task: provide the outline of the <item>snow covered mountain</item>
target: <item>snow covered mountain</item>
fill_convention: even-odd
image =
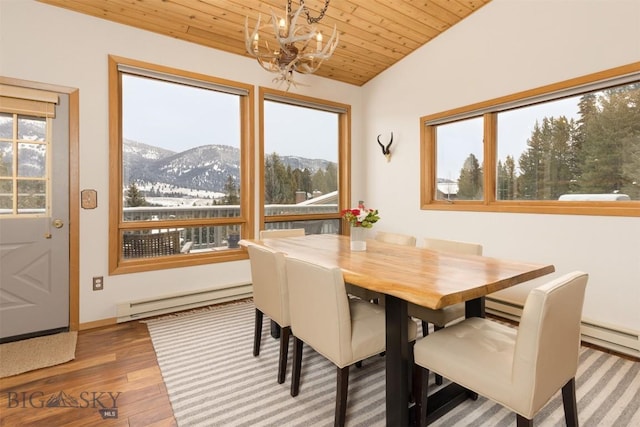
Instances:
[[[134,181],[138,187],[151,188],[155,191],[166,192],[168,188],[185,188],[204,191],[224,193],[224,187],[230,175],[235,182],[239,182],[240,164],[240,149],[225,145],[206,145],[194,148],[178,153],[149,145],[125,139],[123,146],[123,163],[125,167],[124,185],[127,186]],[[313,173],[319,169],[325,169],[330,162],[322,159],[309,159],[292,156],[281,156],[281,161],[286,165],[294,169],[298,168],[302,170],[307,168]]]

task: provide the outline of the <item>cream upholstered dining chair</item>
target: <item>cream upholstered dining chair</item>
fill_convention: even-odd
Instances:
[[[286,256],[286,269],[289,288],[289,296],[291,327],[294,338],[291,395],[295,397],[299,392],[302,360],[303,342],[337,366],[337,386],[334,425],[341,426],[345,425],[346,414],[349,366],[385,350],[385,312],[383,307],[355,298],[348,298],[342,273],[338,267],[329,267]],[[415,321],[408,319],[409,325],[408,333],[409,341],[408,345],[412,345],[415,339],[417,329]]]
[[[386,232],[378,231],[373,239],[383,242],[406,246],[416,246],[416,238],[410,235],[398,233]],[[380,302],[384,297],[384,295],[364,288],[349,284],[347,284],[347,292],[350,294],[367,301]]]
[[[263,315],[265,314],[280,327],[281,332],[280,337],[279,365],[278,370],[278,383],[282,384],[285,379],[290,335],[291,331],[290,324],[288,292],[284,254],[259,245],[251,244],[247,248],[249,254],[253,288],[253,299],[255,306],[255,319],[253,353],[254,357],[259,355],[262,335]]]
[[[465,303],[456,304],[436,310],[410,303],[408,305],[408,312],[409,316],[419,319],[422,325],[423,337],[429,334],[429,323],[434,324],[434,330],[438,330],[444,328],[446,324],[461,318],[465,316]],[[482,255],[483,246],[479,244],[452,240],[429,238],[424,238],[424,247],[433,250],[461,254],[478,255]],[[442,376],[436,373],[435,380],[438,385],[442,384]]]
[[[408,307],[409,316],[422,320],[423,336],[428,335],[428,323],[434,324],[434,329],[437,330],[442,328],[447,324],[457,319],[462,318],[465,314],[465,304],[461,303],[435,310],[410,303]],[[483,248],[481,244],[460,241],[429,238],[424,238],[424,247],[432,250],[459,254],[478,255],[482,255]]]
[[[295,237],[300,236],[304,236],[306,231],[302,228],[296,228],[294,229],[279,229],[261,230],[259,234],[260,239],[273,238]]]
[[[279,238],[294,237],[305,236],[305,228],[294,228],[292,229],[276,229],[260,230],[259,235],[260,240],[270,238]],[[271,319],[271,334],[273,338],[279,338],[281,333],[281,329],[277,322]]]
[[[419,340],[415,345],[415,367],[414,388],[419,425],[423,425],[425,421],[427,397],[426,375],[431,370],[474,392],[498,403],[516,413],[518,426],[532,426],[534,417],[561,388],[562,392],[566,426],[578,426],[578,421],[575,390],[575,376],[577,371],[580,342],[580,322],[588,274],[577,271],[562,276],[532,290],[527,298],[518,329],[484,318],[469,318]]]

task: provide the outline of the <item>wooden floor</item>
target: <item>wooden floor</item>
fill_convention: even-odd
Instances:
[[[0,379],[0,426],[177,426],[146,325],[135,321],[107,327],[79,332],[75,360],[56,366]],[[74,398],[78,407],[45,407],[50,397],[60,395],[61,391],[72,402]],[[114,407],[112,395],[116,398],[117,418],[104,419],[99,410]]]

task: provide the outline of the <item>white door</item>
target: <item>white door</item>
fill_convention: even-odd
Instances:
[[[68,95],[58,94],[59,103],[55,108],[55,118],[37,117],[9,112],[10,108],[0,105],[0,130],[0,340],[4,341],[69,329],[69,317],[69,120]]]

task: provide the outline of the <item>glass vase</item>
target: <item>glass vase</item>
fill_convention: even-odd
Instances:
[[[366,228],[356,226],[352,226],[350,236],[350,247],[351,251],[366,251]]]

